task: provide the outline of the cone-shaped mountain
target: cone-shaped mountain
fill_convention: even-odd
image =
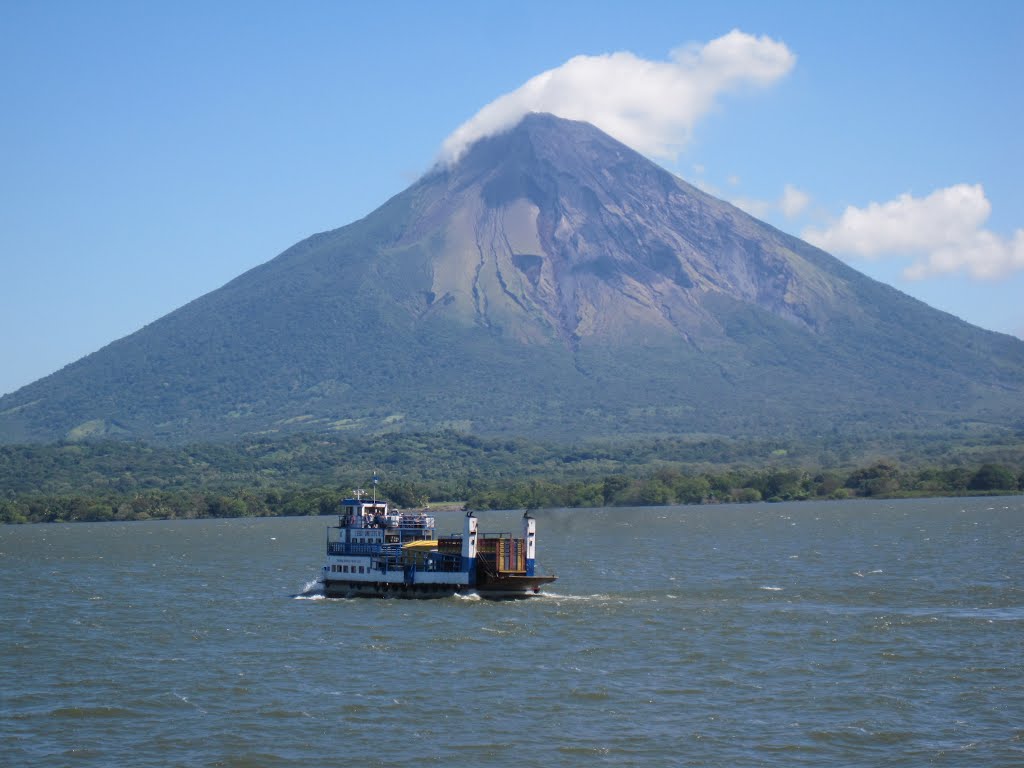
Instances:
[[[479,141],[454,166],[437,168],[362,220],[311,238],[167,316],[40,381],[0,399],[0,438],[6,441],[106,435],[182,440],[301,430],[461,428],[486,433],[568,436],[701,432],[732,434],[819,433],[839,429],[927,429],[972,419],[1007,424],[1024,419],[1024,341],[973,327],[864,276],[823,252],[696,189],[590,125],[534,113],[506,133]]]

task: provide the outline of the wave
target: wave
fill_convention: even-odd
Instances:
[[[571,595],[546,591],[535,595],[533,599],[539,598],[559,600],[597,601],[605,601],[613,599],[611,595],[603,594],[581,595]]]
[[[292,596],[293,599],[310,600],[320,600],[325,599],[322,583],[315,579],[305,583],[302,591]]]
[[[71,719],[86,718],[114,718],[118,719],[135,717],[137,713],[131,710],[119,706],[97,705],[95,706],[69,706],[59,707],[49,712],[47,716],[53,718],[67,718]]]

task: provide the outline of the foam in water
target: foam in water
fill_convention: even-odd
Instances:
[[[322,583],[315,579],[306,583],[301,592],[293,596],[294,599],[321,600],[325,598]]]
[[[542,598],[562,600],[577,600],[581,601],[602,600],[610,600],[611,596],[604,594],[580,595],[571,595],[545,591],[533,596],[536,598]]]

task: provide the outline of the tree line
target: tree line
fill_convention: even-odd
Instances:
[[[1014,494],[1024,491],[1024,467],[1013,468],[995,464],[985,464],[978,467],[928,467],[902,468],[894,463],[878,462],[851,472],[780,468],[691,473],[672,468],[663,468],[643,476],[611,475],[598,480],[561,482],[529,480],[499,484],[469,496],[466,506],[476,509],[555,507],[644,506],[648,505],[771,502],[865,497],[886,498],[983,494]]]
[[[851,470],[810,470],[797,467],[784,467],[693,472],[669,466],[633,473],[616,473],[593,477],[502,479],[465,478],[444,481],[384,480],[378,493],[402,508],[420,507],[435,502],[459,500],[472,509],[627,506],[679,504],[740,503],[867,497],[881,498],[978,494],[1010,494],[1024,492],[1024,465],[985,463],[975,466],[904,466],[892,461],[879,461]],[[0,523],[125,521],[132,520],[328,515],[337,513],[341,500],[352,495],[351,485],[305,486],[248,486],[216,490],[190,488],[123,490],[108,488],[83,492],[9,494],[0,501]]]

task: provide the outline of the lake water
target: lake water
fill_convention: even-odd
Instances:
[[[537,512],[540,568],[561,576],[542,598],[500,603],[461,598],[426,601],[297,599],[319,572],[328,517],[17,526],[0,527],[0,615],[2,631],[0,763],[5,766],[593,766],[1024,766],[1024,497],[998,498],[550,511]],[[519,513],[481,513],[481,530],[519,530]],[[461,531],[460,513],[438,514],[439,532]]]

